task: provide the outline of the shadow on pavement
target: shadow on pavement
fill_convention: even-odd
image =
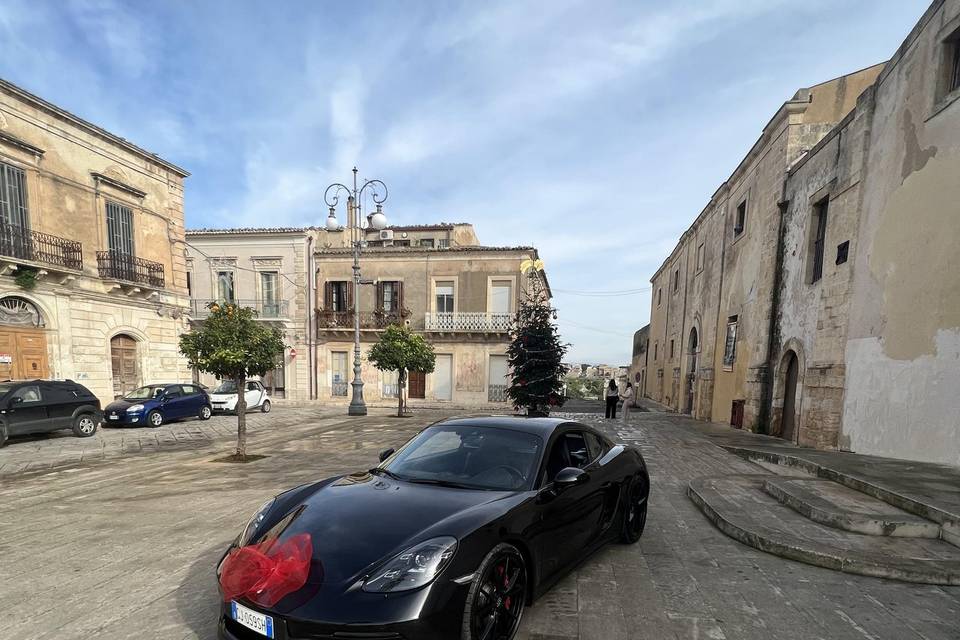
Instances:
[[[204,551],[190,567],[176,594],[176,608],[188,628],[201,640],[216,640],[220,601],[215,572],[217,563],[230,541],[225,541]]]

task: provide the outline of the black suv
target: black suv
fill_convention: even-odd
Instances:
[[[95,432],[102,419],[100,401],[84,386],[70,380],[60,381],[35,380],[31,381],[0,381],[0,448],[4,445],[8,436],[53,431],[70,428],[77,437],[91,437]]]

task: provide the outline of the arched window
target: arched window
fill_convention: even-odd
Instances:
[[[29,327],[44,327],[44,322],[43,317],[38,308],[31,302],[23,298],[15,296],[9,296],[4,298],[0,299],[0,324]]]

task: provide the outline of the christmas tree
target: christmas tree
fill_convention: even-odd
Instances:
[[[511,383],[506,391],[516,410],[525,409],[528,416],[547,416],[551,407],[560,408],[565,400],[563,393],[565,369],[561,362],[568,348],[567,344],[562,343],[555,323],[556,311],[550,304],[546,288],[541,276],[542,262],[525,261],[521,268],[528,273],[527,290],[522,298],[515,318],[511,327],[511,343],[508,349],[508,360],[511,371]]]

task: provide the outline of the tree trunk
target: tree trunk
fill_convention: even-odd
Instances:
[[[401,368],[398,372],[398,417],[403,417],[404,413],[404,389],[406,377],[406,370]]]
[[[238,392],[238,400],[236,406],[238,421],[238,435],[236,455],[242,461],[246,456],[246,404],[245,395],[246,377],[243,373],[235,379]]]

